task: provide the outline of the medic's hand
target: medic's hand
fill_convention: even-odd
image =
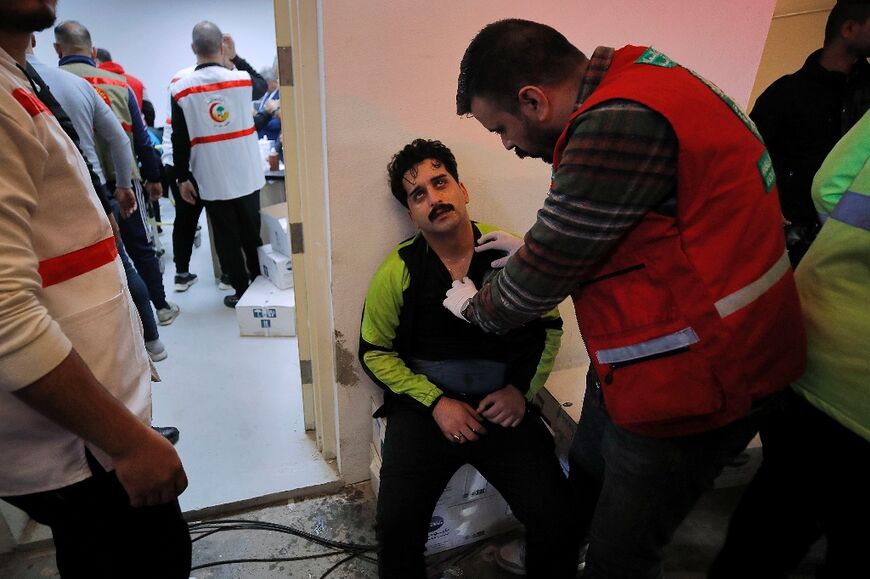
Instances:
[[[267,113],[272,116],[276,115],[280,108],[280,101],[277,99],[269,99],[264,105],[263,110]]]
[[[127,493],[132,507],[159,505],[171,502],[187,488],[188,481],[179,457],[171,444],[156,432],[149,428],[144,428],[141,437],[137,444],[112,456],[117,477]]]
[[[526,401],[522,393],[512,385],[508,384],[501,389],[491,393],[482,400],[477,408],[477,412],[486,419],[503,427],[515,427],[521,423],[525,415]]]
[[[468,441],[478,441],[479,435],[487,433],[482,424],[482,419],[474,409],[466,403],[443,396],[436,403],[432,415],[445,437],[452,443],[462,444]]]
[[[461,314],[467,304],[477,293],[477,289],[474,283],[466,276],[461,280],[454,280],[451,288],[447,291],[445,300],[442,302],[444,307],[460,319],[467,322],[468,320]]]
[[[195,205],[196,203],[197,194],[193,185],[189,180],[185,180],[187,181],[179,182],[179,192],[183,200],[191,205]]]
[[[507,255],[491,262],[491,267],[496,268],[500,268],[504,267],[508,260],[524,243],[523,239],[518,238],[513,235],[503,231],[499,230],[482,235],[479,240],[474,252],[480,252],[490,250],[506,251]]]
[[[137,208],[137,203],[135,194],[132,188],[115,187],[114,195],[119,205],[120,213],[123,218],[129,218]]]
[[[163,195],[163,190],[161,182],[146,182],[144,187],[149,196],[149,201],[158,201]]]
[[[110,223],[111,228],[114,240],[115,240],[116,246],[121,246],[122,242],[118,225],[116,220],[113,214],[109,213],[107,217]]]

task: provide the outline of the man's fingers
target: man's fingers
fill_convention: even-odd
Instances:
[[[491,262],[491,267],[495,269],[503,268],[506,264],[510,256],[505,256],[503,257],[495,260]]]
[[[465,439],[465,440],[473,442],[478,440],[478,436],[471,427],[466,425],[460,432],[460,437]]]

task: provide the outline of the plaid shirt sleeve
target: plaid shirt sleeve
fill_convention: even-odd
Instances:
[[[668,121],[655,111],[633,102],[617,100],[605,102],[577,117],[547,198],[532,228],[525,236],[525,244],[490,282],[482,287],[465,312],[469,320],[488,331],[501,333],[537,317],[555,307],[577,287],[646,213],[674,197],[676,188],[678,141]]]

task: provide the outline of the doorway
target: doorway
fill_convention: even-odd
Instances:
[[[173,72],[190,64],[189,31],[198,20],[213,19],[233,34],[239,51],[256,68],[273,64],[277,44],[282,71],[282,113],[287,179],[288,214],[293,242],[297,336],[292,338],[240,338],[234,312],[221,304],[223,294],[212,279],[206,220],[202,218],[203,245],[194,252],[191,268],[201,280],[184,294],[172,293],[174,270],[171,260],[171,228],[164,229],[163,245],[167,246],[165,282],[169,300],[181,304],[182,314],[172,325],[160,328],[170,356],[156,366],[164,381],[154,385],[154,425],[180,427],[181,437],[178,448],[192,484],[180,500],[187,515],[195,517],[337,488],[341,483],[335,464],[337,432],[333,373],[331,304],[328,299],[328,252],[325,212],[307,198],[324,198],[316,2],[257,0],[242,4],[232,0],[177,2],[158,0],[144,8],[105,0],[63,0],[58,9],[59,20],[79,20],[91,30],[95,46],[113,48],[115,59],[146,83],[161,123],[169,104],[164,91]],[[0,513],[0,552],[48,539],[47,532],[4,507]],[[47,63],[57,62],[51,50],[53,38],[50,29],[39,35],[37,55]],[[293,79],[292,42],[298,42],[297,54],[306,56],[307,71]],[[133,36],[129,28],[116,26],[117,21],[136,22],[140,28]],[[165,198],[162,219],[171,224],[172,207]],[[314,251],[305,252],[302,233],[304,221],[306,238]],[[308,300],[309,292],[319,296]]]

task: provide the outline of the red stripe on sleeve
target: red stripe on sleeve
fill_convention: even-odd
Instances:
[[[21,88],[17,88],[12,91],[13,96],[25,110],[29,113],[31,117],[35,117],[41,113],[52,114],[50,110],[33,94]]]

